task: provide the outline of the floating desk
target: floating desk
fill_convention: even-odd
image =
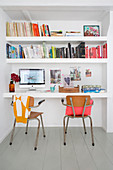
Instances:
[[[51,92],[33,92],[29,91],[31,92],[22,92],[8,93],[4,93],[3,96],[5,98],[11,98],[13,94],[14,95],[18,95],[16,94],[21,95],[26,95],[33,96],[35,98],[46,98],[44,99],[49,98],[61,98],[59,99],[64,98],[68,95],[81,95],[79,96],[84,95],[89,95],[93,98],[108,98],[108,93],[65,93]]]

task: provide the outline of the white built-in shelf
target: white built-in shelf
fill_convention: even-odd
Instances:
[[[6,59],[6,62],[9,64],[25,64],[30,63],[28,64],[33,63],[31,64],[35,63],[33,64],[38,63],[46,63],[44,64],[48,63],[46,64],[53,63],[57,63],[55,64],[60,63],[65,64],[65,63],[69,64],[67,63],[79,63],[83,64],[92,63],[103,64],[108,62],[108,59],[95,59],[79,58],[54,58],[56,59],[52,58],[43,58],[41,59]]]
[[[56,92],[58,93],[45,92],[47,93],[43,92],[45,93],[41,92],[40,93],[38,92],[19,92],[15,93],[4,93],[3,96],[5,98],[11,98],[13,94],[14,95],[17,95],[15,94],[22,95],[27,95],[32,96],[36,98],[38,97],[39,98],[64,98],[68,95],[80,95],[78,96],[85,95],[89,95],[93,98],[108,98],[108,96],[109,98],[108,93],[60,93]]]
[[[100,42],[105,42],[107,41],[107,37],[106,36],[94,37],[77,36],[72,36],[74,37],[68,36],[70,37],[63,36],[65,37],[6,37],[6,41],[10,42],[11,43],[29,43],[44,42],[42,41],[47,42],[79,42],[83,41],[88,42],[98,42],[102,43]]]

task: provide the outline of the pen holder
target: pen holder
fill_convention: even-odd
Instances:
[[[51,87],[50,86],[50,91],[53,92],[55,91],[55,86]]]

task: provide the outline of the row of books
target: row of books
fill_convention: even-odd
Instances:
[[[7,22],[6,25],[6,36],[16,36],[14,37],[19,36],[21,37],[25,36],[29,36],[27,37],[34,36],[50,36],[50,31],[49,26],[44,24],[40,26],[40,29],[38,23],[24,22],[10,22],[12,23]]]
[[[107,43],[104,43],[106,44],[95,46],[97,47],[90,47],[86,46],[85,49],[85,58],[107,58]]]
[[[7,58],[107,58],[107,44],[101,45],[103,46],[91,47],[85,46],[85,42],[81,42],[77,47],[72,47],[71,43],[68,43],[67,47],[62,47],[58,48],[54,46],[48,47],[44,41],[42,45],[36,45],[24,46],[24,47],[21,45],[14,47],[16,46],[11,46],[11,45],[7,43],[6,46],[6,50]]]
[[[6,36],[12,36],[16,37],[20,36],[18,37],[28,36],[26,37],[30,36],[28,37],[35,36],[81,36],[81,32],[79,31],[66,31],[63,35],[63,31],[62,30],[58,30],[50,31],[49,25],[44,24],[40,25],[36,22],[37,23],[33,22],[6,22]]]

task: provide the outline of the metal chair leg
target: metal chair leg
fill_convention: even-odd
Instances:
[[[69,117],[67,117],[67,122],[66,127],[65,134],[67,134],[67,130],[69,121]]]
[[[66,116],[65,115],[63,120],[64,130],[64,145],[66,145],[66,136],[65,131],[66,133],[65,124],[65,120]]]
[[[12,145],[13,138],[15,127],[16,123],[16,119],[15,118],[13,128],[10,141],[9,145]]]
[[[86,129],[84,117],[83,119],[82,117],[84,129],[84,133],[87,134]]]
[[[27,119],[26,131],[25,134],[29,133],[28,132],[28,129],[29,119]]]
[[[40,125],[40,121],[37,117],[36,119],[38,120],[38,126],[36,138],[35,143],[34,150],[37,150],[38,140],[39,133]]]
[[[88,116],[90,120],[91,130],[92,142],[92,146],[94,146],[94,140],[93,131],[92,122],[92,118],[89,116]]]
[[[42,115],[40,115],[42,125],[43,133],[43,137],[46,137],[45,132],[44,126],[43,122]]]

